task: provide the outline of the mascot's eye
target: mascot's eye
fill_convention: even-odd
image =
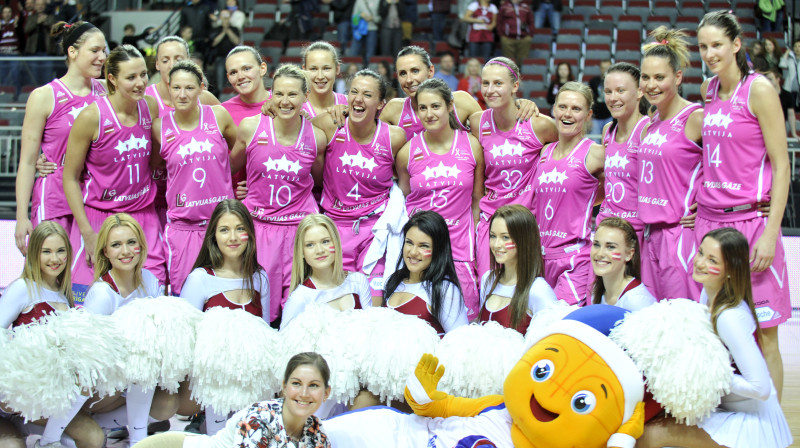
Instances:
[[[554,365],[552,361],[545,359],[538,361],[533,367],[531,371],[531,375],[533,380],[537,382],[542,382],[548,380],[553,373],[554,369]]]
[[[587,414],[591,412],[595,409],[596,403],[596,399],[593,393],[588,391],[579,391],[572,397],[571,404],[572,408],[576,413],[581,414]]]

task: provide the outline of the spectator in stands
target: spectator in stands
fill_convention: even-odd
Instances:
[[[532,34],[534,29],[534,18],[532,10],[529,4],[521,0],[505,0],[500,7],[498,18],[497,30],[500,37],[501,48],[503,56],[513,60],[519,68],[523,67],[523,60],[527,58],[531,45]]]
[[[377,68],[377,72],[384,80],[387,85],[387,91],[384,99],[387,102],[397,97],[400,90],[398,80],[393,76],[394,72],[390,63],[384,60],[379,62]]]
[[[377,45],[378,33],[378,24],[382,21],[379,12],[379,8],[380,0],[356,0],[353,11],[353,17],[359,17],[367,22],[367,34],[358,39],[354,38],[351,44],[350,55],[363,57],[363,66],[367,65],[375,54]]]
[[[405,15],[402,22],[403,37],[402,46],[410,46],[413,39],[413,28],[418,19],[417,4],[417,0],[403,0],[406,6],[405,11]]]
[[[347,67],[346,72],[341,75],[341,78],[336,81],[334,90],[338,93],[347,94],[347,85],[350,79],[359,69],[358,65],[354,63],[350,63]]]
[[[780,60],[781,54],[779,46],[776,40],[771,37],[766,37],[762,42],[764,49],[764,56],[770,68],[775,67],[777,68]]]
[[[193,39],[194,34],[193,29],[190,25],[185,25],[180,28],[179,32],[179,36],[187,43],[189,50],[189,54],[192,54],[198,52],[197,45],[196,47],[195,42]]]
[[[469,46],[469,53],[472,58],[481,58],[483,62],[487,62],[492,56],[494,52],[494,32],[497,22],[498,8],[488,0],[477,0],[470,3],[465,12],[462,20],[471,24],[467,39]]]
[[[355,2],[355,0],[329,0],[330,9],[333,13],[333,20],[336,25],[340,46],[340,54],[345,54],[349,47],[348,45],[352,38],[351,22],[352,18],[352,13]]]
[[[547,96],[547,103],[552,106],[555,102],[556,97],[561,86],[569,81],[573,81],[576,80],[569,62],[560,62],[557,66],[556,73],[552,76],[550,84],[548,87]]]
[[[431,12],[432,28],[434,42],[440,42],[445,40],[444,31],[447,17],[450,12],[452,0],[430,0],[429,4]]]
[[[219,28],[223,26],[222,17],[222,12],[226,11],[230,11],[229,27],[235,28],[238,32],[239,36],[241,36],[247,19],[245,12],[240,9],[238,0],[226,0],[226,8],[219,13],[216,20],[213,25],[215,28]]]
[[[56,22],[63,21],[70,23],[75,21],[78,15],[78,10],[73,0],[50,0],[47,5],[46,11],[48,14],[53,16]]]
[[[794,42],[793,47],[793,51],[787,48],[779,63],[779,67],[783,70],[784,80],[783,89],[789,91],[792,96],[792,103],[797,107],[798,93],[800,90],[800,66],[800,40]]]
[[[791,93],[786,90],[782,87],[782,77],[781,70],[776,67],[769,67],[765,70],[758,70],[759,73],[767,77],[779,95],[781,105],[788,129],[788,135],[794,138],[798,138],[796,126],[795,107]]]
[[[380,44],[381,50],[380,54],[384,56],[390,56],[394,57],[399,51],[401,47],[402,35],[402,19],[405,14],[405,3],[401,0],[380,0],[379,12],[381,19]]]
[[[783,23],[785,0],[757,0],[755,10],[757,16],[760,29],[761,32],[781,32]]]
[[[480,73],[483,65],[475,58],[470,58],[465,65],[465,74],[459,82],[458,85],[458,90],[465,91],[471,94],[475,99],[483,110],[485,110],[486,106],[481,89],[481,80]]]
[[[19,18],[15,15],[11,6],[6,5],[2,7],[2,13],[0,17],[0,55],[5,56],[18,56],[20,52],[18,33]],[[0,84],[15,86],[17,95],[20,87],[19,82],[19,70],[20,66],[18,61],[6,61],[0,70]]]
[[[452,91],[458,90],[459,80],[454,74],[455,68],[455,58],[452,52],[448,51],[443,51],[438,54],[440,61],[438,69],[435,70],[434,77],[444,80]]]
[[[535,29],[540,29],[543,27],[545,17],[547,17],[554,39],[558,33],[560,26],[560,16],[563,6],[561,0],[533,0],[533,7],[535,11]]]
[[[611,65],[611,62],[608,58],[600,62],[600,75],[593,78],[588,82],[594,96],[595,101],[592,110],[592,126],[590,134],[600,136],[603,132],[603,127],[608,123],[612,121],[612,118],[608,108],[605,103],[604,79],[607,71]]]
[[[210,89],[214,93],[218,96],[226,78],[225,69],[225,59],[230,51],[241,43],[240,31],[232,25],[232,15],[231,11],[226,9],[220,12],[220,26],[210,38],[210,47],[209,56],[207,59],[209,65],[216,67],[215,73],[216,78]]]
[[[123,45],[127,44],[135,47],[141,51],[144,55],[144,51],[139,44],[139,41],[152,34],[156,27],[149,27],[144,30],[141,34],[137,35],[135,34],[136,30],[135,25],[128,23],[130,24],[126,24],[123,30],[124,34],[122,41]]]
[[[752,66],[753,60],[757,58],[765,58],[765,50],[763,44],[758,40],[754,40],[750,45],[750,46],[747,50],[746,54],[747,60]]]
[[[194,49],[191,49],[192,45],[190,44],[191,52],[195,51],[204,52],[206,49],[207,39],[210,34],[211,28],[211,23],[217,19],[208,5],[201,0],[190,0],[182,7],[180,15],[181,36],[188,42],[191,40],[183,36],[184,28],[188,26],[192,31],[192,37],[194,37]]]
[[[55,50],[52,39],[50,39],[50,30],[55,21],[53,16],[46,13],[47,0],[34,0],[34,13],[29,16],[25,26],[26,45],[24,54],[30,56],[51,56],[55,54]],[[53,68],[50,61],[30,61],[28,65],[32,77],[38,85],[42,85],[50,81],[53,77]]]

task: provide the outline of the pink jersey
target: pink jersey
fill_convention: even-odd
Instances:
[[[334,105],[347,105],[348,103],[347,96],[344,94],[333,92],[335,100]],[[311,101],[306,101],[303,105],[303,110],[307,112],[310,118],[313,118],[317,116],[317,114],[314,109],[310,102]]]
[[[261,108],[272,96],[270,91],[268,91],[268,97],[264,101],[256,103],[246,103],[242,101],[240,96],[238,95],[222,103],[222,105],[230,114],[236,126],[238,127],[242,120],[246,118],[261,114]],[[246,166],[245,166],[232,176],[232,183],[235,187],[241,181],[246,180]]]
[[[480,211],[490,217],[499,207],[509,204],[520,204],[530,208],[533,202],[534,190],[533,185],[537,162],[543,145],[532,129],[530,121],[517,122],[512,130],[504,131],[497,130],[493,117],[493,109],[488,109],[482,113],[480,120],[480,132],[479,141],[484,149],[486,194],[480,201]]]
[[[689,104],[669,121],[662,121],[657,112],[654,116],[645,136],[640,143],[638,157],[639,161],[638,206],[640,220],[646,224],[677,224],[681,217],[689,215],[702,179],[702,148],[685,136],[685,126],[691,113],[701,108],[698,104]]]
[[[85,171],[84,203],[98,210],[120,212],[139,211],[152,204],[156,193],[151,176],[150,162],[152,122],[147,102],[143,99],[138,102],[139,119],[136,125],[130,127],[121,125],[107,97],[103,97],[96,102],[99,112],[99,131],[97,140],[93,141],[86,156]]]
[[[225,199],[232,198],[232,188],[228,149],[227,143],[218,127],[212,106],[201,105],[198,125],[191,131],[181,130],[174,121],[174,112],[169,112],[162,118],[161,135],[161,156],[166,160],[168,176],[167,190],[168,216],[171,222],[178,221],[196,222],[208,220],[217,204]]]
[[[345,126],[337,130],[327,147],[321,206],[331,218],[341,220],[354,220],[366,216],[383,207],[387,204],[392,184],[394,160],[392,151],[390,130],[387,124],[379,120],[373,140],[367,144],[360,144],[350,135],[349,118]]]
[[[714,221],[737,221],[763,216],[756,208],[756,202],[769,201],[772,184],[772,171],[759,121],[752,112],[749,101],[752,82],[762,75],[750,74],[744,81],[740,82],[728,100],[718,98],[719,78],[714,76],[708,84],[702,132],[703,138],[703,181],[697,197],[699,215]],[[743,213],[729,213],[739,210]]]
[[[470,143],[469,134],[463,130],[455,131],[450,152],[441,156],[428,150],[423,133],[411,139],[408,166],[410,178],[410,192],[406,198],[406,207],[410,217],[418,210],[432,210],[440,214],[447,222],[452,243],[453,258],[457,261],[474,261],[475,226],[471,206],[476,164]]]
[[[55,79],[46,85],[52,89],[54,100],[52,112],[46,120],[41,142],[41,148],[48,161],[58,164],[55,172],[45,177],[40,177],[35,180],[32,209],[36,210],[37,216],[40,221],[72,214],[65,197],[63,190],[63,170],[69,133],[78,114],[87,106],[106,94],[105,90],[101,83],[95,79],[91,79],[91,93],[86,96],[76,96],[64,85],[60,79]]]
[[[605,198],[601,205],[597,218],[598,225],[605,218],[613,216],[623,218],[630,222],[635,230],[639,232],[645,228],[638,216],[638,197],[637,192],[639,176],[638,154],[642,129],[649,121],[649,117],[642,117],[636,124],[625,143],[616,143],[616,126],[607,133],[604,140],[606,147],[606,154],[604,167],[605,179]]]
[[[598,181],[586,168],[586,158],[593,141],[584,137],[565,158],[553,160],[553,153],[558,143],[554,142],[544,147],[536,172],[535,187],[535,194],[532,211],[536,217],[540,231],[543,253],[547,259],[562,258],[588,244],[591,227],[590,222]]]
[[[169,106],[165,104],[162,98],[157,89],[157,84],[151,84],[146,87],[145,94],[150,96],[154,98],[157,102],[159,117],[162,118],[166,116],[168,112],[174,111],[174,107]]]
[[[420,134],[425,130],[412,105],[412,97],[407,97],[404,101],[399,122],[398,125],[403,128],[409,141],[414,137]],[[454,106],[453,112],[460,126],[461,130],[468,130],[463,124],[459,118],[456,110]]]
[[[254,135],[246,149],[248,195],[244,201],[254,219],[273,224],[292,225],[299,223],[305,215],[319,212],[311,191],[315,183],[311,175],[311,168],[317,156],[317,148],[313,126],[306,119],[301,119],[301,127],[297,140],[293,146],[284,146],[278,143],[275,135],[273,118],[261,115]]]

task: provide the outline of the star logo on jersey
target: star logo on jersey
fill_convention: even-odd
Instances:
[[[649,145],[656,146],[660,148],[666,141],[666,136],[661,134],[657,129],[654,133],[649,133],[642,142],[642,145]]]
[[[444,177],[450,177],[457,178],[458,174],[462,171],[458,169],[456,163],[452,166],[446,166],[442,161],[438,166],[434,167],[426,167],[423,173],[427,181],[431,178]]]
[[[729,124],[733,122],[733,120],[730,116],[730,113],[726,114],[722,113],[721,109],[716,112],[716,113],[705,115],[704,120],[704,126],[713,127],[711,126],[723,127],[727,129]]]
[[[73,121],[74,121],[82,110],[88,106],[88,103],[84,102],[82,106],[76,107],[71,107],[71,110],[67,113],[72,117]]]
[[[605,169],[614,168],[618,168],[625,169],[627,165],[630,161],[627,159],[627,155],[620,156],[618,153],[606,158],[605,163]]]
[[[562,172],[558,171],[555,166],[551,172],[545,172],[540,175],[538,179],[540,184],[553,183],[557,183],[562,186],[564,181],[568,178],[566,174],[566,171]]]
[[[522,156],[524,149],[520,143],[515,144],[517,145],[510,144],[507,138],[504,143],[500,145],[494,145],[490,151],[494,158],[497,158],[505,156]]]
[[[274,171],[278,172],[283,171],[289,173],[297,174],[301,168],[299,161],[292,161],[287,159],[286,155],[282,155],[281,159],[273,159],[270,157],[267,162],[262,163],[265,165],[267,171]]]
[[[187,145],[181,145],[177,153],[184,158],[190,155],[206,152],[210,153],[213,147],[213,146],[207,139],[203,141],[197,141],[193,136],[191,140]]]
[[[356,167],[364,169],[368,169],[371,173],[377,165],[373,157],[364,157],[360,150],[355,154],[351,155],[346,152],[340,157],[343,166],[347,166]]]
[[[117,145],[114,149],[118,150],[120,155],[126,152],[139,149],[146,149],[148,141],[144,136],[138,137],[132,134],[126,141],[119,140]]]

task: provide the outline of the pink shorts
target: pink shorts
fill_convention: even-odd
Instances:
[[[295,234],[297,229],[297,225],[278,225],[266,223],[258,220],[254,220],[257,255],[258,262],[265,271],[269,280],[270,292],[270,321],[277,319],[289,293]]]
[[[477,285],[478,281],[476,277],[474,262],[468,262],[456,261],[455,266],[456,272],[463,296],[465,304],[467,308],[468,318],[470,321],[479,315],[480,302]]]
[[[692,279],[693,259],[696,253],[695,231],[678,225],[672,226],[650,226],[646,227],[641,255],[642,275],[642,281],[658,300],[678,298],[686,298],[698,301],[702,287]]]
[[[354,225],[355,221],[351,220],[333,220],[340,235],[342,243],[343,265],[344,270],[354,272],[361,272],[366,274],[363,270],[364,261],[367,251],[372,243],[374,236],[371,230],[380,217],[380,214],[367,219],[359,221],[356,234],[356,229]],[[383,278],[385,262],[385,256],[378,261],[376,265],[368,275],[369,284],[371,291],[373,297],[383,297]]]
[[[584,306],[592,270],[589,245],[586,245],[575,251],[559,258],[544,258],[545,281],[553,288],[557,298],[571,305],[578,304]]]
[[[762,328],[774,327],[789,319],[792,311],[786,269],[786,257],[782,240],[782,235],[779,235],[776,245],[774,258],[770,268],[762,272],[751,272],[751,277],[753,297],[757,317]],[[731,227],[741,232],[747,239],[751,249],[763,233],[767,222],[766,218],[753,218],[741,221],[727,222],[718,222],[705,219],[698,216],[695,223],[696,235],[696,240],[698,247],[702,239],[709,231],[724,227]]]
[[[147,256],[143,266],[158,278],[161,284],[166,284],[166,276],[165,258],[163,244],[163,238],[157,216],[152,205],[144,209],[133,212],[125,212],[130,215],[139,223],[143,230],[147,246]],[[89,285],[93,282],[94,276],[93,270],[86,261],[86,255],[83,242],[78,225],[72,225],[70,240],[78,246],[74,246],[74,256],[72,278],[73,284],[82,285]],[[118,212],[99,210],[89,206],[85,206],[87,217],[93,230],[98,233],[105,219]]]
[[[202,246],[206,230],[205,225],[192,224],[180,222],[167,223],[164,233],[164,237],[167,256],[167,269],[170,281],[171,294],[175,296],[179,295],[183,284],[191,271]]]
[[[489,221],[484,218],[484,214],[482,212],[476,230],[476,261],[478,278],[482,278],[483,274],[491,269],[491,255],[489,234],[490,230]]]
[[[44,220],[49,220],[59,222],[55,219],[65,216],[73,215],[72,214],[63,192],[63,168],[59,166],[55,172],[44,177],[39,177],[35,179],[31,195],[31,221],[34,227]],[[71,230],[65,227],[68,233]]]
[[[157,215],[159,223],[160,228],[162,229],[162,234],[164,229],[165,229],[168,222],[167,215],[167,207],[155,206],[156,215]]]

